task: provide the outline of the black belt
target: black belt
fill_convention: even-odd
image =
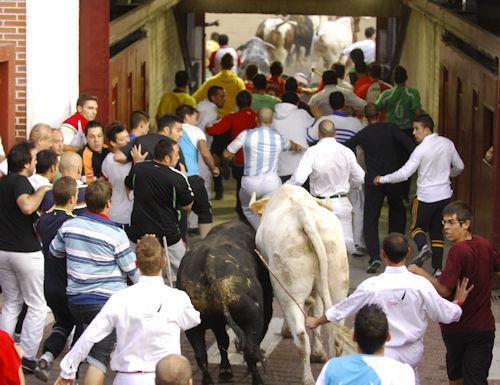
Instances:
[[[348,197],[348,194],[344,194],[346,193],[342,194],[335,194],[331,196],[327,197],[324,197],[316,196],[316,198],[321,199],[337,198],[341,198]]]

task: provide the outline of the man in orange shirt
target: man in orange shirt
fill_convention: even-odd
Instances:
[[[365,84],[371,83],[371,79],[368,75],[367,72],[367,67],[366,62],[362,61],[355,64],[355,69],[357,77],[357,79],[353,86],[353,90],[355,94],[359,96],[358,94],[360,88],[364,87]]]
[[[382,69],[379,64],[371,64],[369,68],[369,81],[365,82],[357,88],[356,94],[361,98],[365,100],[370,103],[375,103],[375,102],[380,94],[391,87],[390,85],[381,80]]]
[[[267,79],[267,84],[266,93],[273,95],[280,98],[283,95],[285,82],[281,77],[283,71],[283,67],[280,61],[276,61],[271,64],[270,69],[270,75]]]

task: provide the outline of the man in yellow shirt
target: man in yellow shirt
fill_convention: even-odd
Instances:
[[[196,100],[188,93],[189,75],[185,70],[176,72],[175,77],[175,81],[176,87],[173,91],[165,93],[161,99],[157,109],[156,117],[157,121],[165,114],[174,114],[177,108],[182,105],[189,105],[195,108],[197,104]]]
[[[231,54],[225,54],[221,60],[221,66],[222,70],[216,75],[206,81],[200,87],[193,95],[194,99],[199,102],[207,98],[208,89],[212,86],[221,86],[226,92],[226,100],[224,106],[219,111],[219,117],[223,117],[236,111],[236,96],[240,91],[245,89],[245,85],[242,79],[233,73],[231,69],[234,63],[234,60]]]

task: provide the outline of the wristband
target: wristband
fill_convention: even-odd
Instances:
[[[459,305],[457,306],[463,307],[464,302],[459,300],[454,300],[453,303]]]

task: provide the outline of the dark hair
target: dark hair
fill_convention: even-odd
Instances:
[[[465,202],[461,201],[455,201],[450,203],[444,208],[442,212],[442,216],[451,216],[456,215],[458,222],[462,223],[468,220],[471,222],[469,229],[471,232],[472,226],[472,221],[473,217],[472,212],[469,205]]]
[[[236,102],[237,106],[241,109],[250,107],[252,103],[252,95],[249,91],[245,90],[241,90],[236,96]]]
[[[251,80],[257,74],[259,70],[257,65],[253,64],[248,64],[245,70],[245,75],[247,80]]]
[[[161,161],[168,155],[170,156],[174,150],[173,146],[178,143],[177,142],[170,138],[166,137],[165,138],[160,140],[156,145],[154,149],[154,160]]]
[[[333,70],[327,70],[322,73],[322,77],[323,85],[328,85],[337,84],[337,75],[335,71]]]
[[[386,237],[383,242],[383,250],[390,261],[394,263],[398,263],[402,261],[406,256],[408,252],[409,244],[407,238],[402,234],[396,232],[392,232]]]
[[[98,98],[96,96],[92,96],[83,94],[81,95],[80,95],[77,101],[77,106],[84,107],[85,103],[89,101],[94,101],[98,102]]]
[[[158,130],[161,131],[165,129],[165,127],[173,128],[176,122],[177,123],[181,123],[182,125],[182,121],[177,115],[169,114],[168,114],[161,116],[158,122]]]
[[[401,66],[397,66],[394,70],[394,82],[397,84],[402,84],[406,82],[408,78],[407,72],[405,68]]]
[[[367,66],[365,62],[364,61],[360,61],[356,63],[355,64],[355,71],[358,73],[366,74],[367,72]]]
[[[85,128],[85,134],[87,137],[88,131],[89,129],[99,127],[100,127],[102,130],[103,126],[101,122],[96,120],[93,120],[88,122]]]
[[[134,110],[130,116],[129,123],[129,127],[131,130],[139,126],[140,123],[145,122],[145,123],[149,122],[150,118],[149,114],[143,111],[136,110],[135,112]]]
[[[290,77],[286,79],[284,89],[286,91],[296,92],[297,88],[298,88],[298,84],[297,80],[293,77]]]
[[[373,63],[369,66],[369,74],[372,78],[376,79],[380,79],[382,74],[382,68],[379,64]]]
[[[207,96],[210,101],[211,97],[216,96],[219,91],[224,90],[222,87],[214,85],[215,86],[212,86],[208,89]]]
[[[337,110],[342,109],[345,105],[345,98],[342,92],[336,91],[329,94],[329,103],[331,107],[333,110]]]
[[[20,172],[24,169],[26,164],[32,163],[32,156],[31,151],[36,148],[33,143],[27,142],[23,142],[14,145],[8,154],[8,173],[16,172]]]
[[[376,304],[366,304],[358,312],[355,318],[354,325],[354,335],[355,333],[357,343],[362,353],[369,354],[373,354],[380,350],[384,345],[386,341],[389,329],[388,322],[386,315],[380,306]]]
[[[367,103],[367,104],[364,109],[364,112],[367,119],[370,120],[378,117],[379,113],[379,111],[377,107],[374,103]]]
[[[281,99],[283,103],[288,103],[292,104],[297,105],[299,101],[299,97],[298,97],[297,93],[289,91],[288,91],[283,94]]]
[[[181,71],[177,71],[175,74],[175,83],[176,87],[184,87],[188,85],[189,81],[189,76],[187,72],[188,71],[182,70]]]
[[[232,68],[234,64],[234,60],[233,56],[229,53],[226,53],[221,59],[220,65],[221,63],[221,68],[227,70]]]
[[[112,186],[109,182],[104,180],[99,179],[89,184],[86,188],[85,199],[88,210],[96,212],[102,212],[104,209],[107,201],[111,200],[112,192]]]
[[[254,87],[257,90],[265,90],[267,86],[267,80],[265,75],[263,74],[258,74],[254,76],[252,80]]]
[[[116,138],[117,134],[122,133],[120,132],[126,131],[125,125],[119,121],[115,121],[110,124],[106,129],[106,136],[109,142],[110,141],[116,142]]]
[[[282,75],[283,71],[283,66],[281,62],[277,61],[274,61],[270,66],[270,74],[273,76],[278,76]]]
[[[337,77],[343,79],[345,75],[345,65],[342,64],[337,62],[332,65],[331,69],[335,71],[337,75]]]
[[[434,123],[432,117],[428,114],[422,114],[417,116],[416,116],[413,121],[419,123],[421,123],[424,127],[429,128],[432,133],[434,128]]]
[[[229,41],[229,40],[228,36],[225,34],[219,34],[218,38],[218,42],[220,46],[227,45]]]
[[[364,53],[361,49],[357,48],[351,51],[349,55],[354,64],[355,64],[362,61],[364,62],[365,58],[364,57]]]
[[[195,108],[190,105],[185,105],[187,104],[179,106],[176,110],[176,115],[183,121],[185,116],[188,115],[190,116],[196,113],[197,111]]]
[[[77,184],[76,180],[68,176],[64,176],[54,182],[52,192],[53,190],[53,195],[55,204],[59,206],[64,206],[70,201],[71,197],[75,196],[77,189]]]
[[[50,149],[38,151],[37,155],[36,174],[43,174],[47,172],[53,166],[57,165],[58,161],[58,154],[54,151]]]
[[[367,38],[371,38],[375,33],[375,29],[373,27],[369,27],[365,29],[365,37]]]

